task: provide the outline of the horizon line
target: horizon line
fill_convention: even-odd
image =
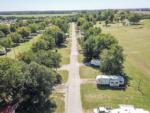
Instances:
[[[46,12],[51,11],[56,11],[54,12],[61,11],[59,12],[63,11],[67,11],[65,12],[70,11],[96,11],[97,9],[97,11],[101,10],[105,10],[109,9],[114,10],[128,10],[141,9],[150,9],[150,8],[144,8],[140,7],[142,8],[110,8],[96,9],[75,9],[61,10],[0,10],[0,12],[42,12],[46,11],[44,12],[48,11]]]

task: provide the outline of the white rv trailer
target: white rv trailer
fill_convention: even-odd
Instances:
[[[93,109],[93,113],[148,113],[150,112],[140,108],[136,108],[132,105],[119,105],[119,108],[114,109],[110,109],[109,107],[109,109],[104,107],[100,107],[95,109]]]
[[[97,85],[107,85],[113,87],[118,87],[122,85],[124,85],[124,78],[122,76],[110,75],[99,75],[96,77],[96,81]]]
[[[100,60],[98,59],[92,59],[90,63],[91,65],[96,66],[100,66]]]
[[[5,48],[4,47],[0,47],[0,55],[5,55],[7,53]]]

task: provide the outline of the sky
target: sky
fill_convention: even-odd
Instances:
[[[150,0],[0,0],[0,11],[33,11],[54,10],[79,10],[90,9],[88,10],[97,9],[106,9],[111,8],[109,9],[116,8],[114,9],[121,8],[150,8]]]

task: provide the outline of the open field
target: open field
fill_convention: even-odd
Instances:
[[[116,37],[119,42],[120,45],[123,46],[125,55],[126,55],[126,60],[124,64],[125,68],[124,70],[127,75],[129,78],[129,85],[125,91],[123,90],[100,89],[97,88],[95,84],[82,84],[81,87],[82,103],[84,110],[89,112],[91,110],[96,107],[103,106],[109,106],[116,107],[120,104],[132,104],[136,106],[136,107],[140,107],[150,111],[150,86],[148,85],[150,80],[150,59],[149,61],[150,55],[150,48],[149,50],[150,44],[150,20],[145,20],[143,25],[123,26],[122,26],[118,24],[113,24],[109,27],[102,26],[102,24],[96,26],[100,26],[102,29],[103,33],[109,33]],[[86,68],[82,70],[81,76],[82,75],[83,77],[83,75],[90,78],[90,77],[87,72]],[[90,70],[90,72],[94,72],[94,70]]]
[[[66,83],[68,79],[68,71],[66,70],[60,70],[57,72],[61,75],[62,79],[62,83]]]
[[[150,110],[150,109],[149,105],[150,101],[148,98],[150,97],[148,94],[140,94],[142,93],[138,91],[136,86],[132,86],[128,88],[128,89],[124,91],[125,90],[113,90],[107,89],[99,90],[96,86],[95,84],[82,84],[81,87],[82,105],[86,113],[91,113],[92,109],[101,106],[105,106],[118,107],[118,104],[132,104],[136,106],[137,107],[141,107],[147,110]]]
[[[11,16],[16,17],[48,17],[46,16],[51,17],[63,16],[67,16],[74,15],[76,14],[71,14],[67,13],[69,14],[65,13],[67,14],[19,14],[5,15],[0,15],[0,16],[5,17],[13,17]]]
[[[89,78],[95,79],[97,75],[99,75],[101,72],[96,68],[91,67],[87,66],[80,66],[80,77],[84,79]]]
[[[11,51],[6,54],[8,55],[2,56],[0,57],[5,57],[5,56],[15,59],[18,54],[21,53],[25,52],[30,50],[32,46],[32,44],[38,41],[40,37],[40,35],[36,36],[29,40],[28,42],[22,43],[18,46],[13,48],[12,49]]]

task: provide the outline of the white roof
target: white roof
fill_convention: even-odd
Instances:
[[[150,112],[143,110],[145,109],[134,108],[134,106],[132,105],[120,105],[120,107],[115,109],[110,110],[110,112],[108,113],[148,113]],[[101,107],[103,112],[103,109],[107,109],[103,107]],[[101,111],[100,108],[99,110]]]
[[[98,79],[118,79],[120,80],[125,79],[121,76],[113,75],[99,75],[95,78]]]

